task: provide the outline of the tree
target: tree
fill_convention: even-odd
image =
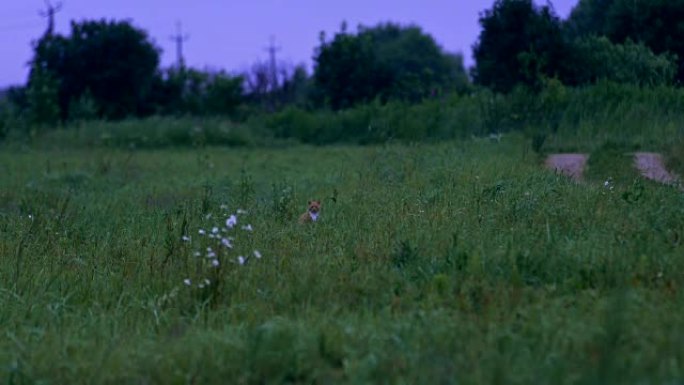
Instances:
[[[560,21],[549,6],[538,7],[530,0],[496,0],[492,9],[484,11],[479,20],[482,30],[473,49],[476,64],[473,74],[475,82],[501,92],[507,92],[513,89],[516,85],[521,84],[535,88],[541,86],[543,78],[559,77],[564,75],[565,68],[564,61],[567,47],[562,32]]]
[[[272,78],[270,68],[268,62],[258,61],[252,65],[250,70],[244,73],[245,86],[248,97],[251,102],[259,105],[264,108],[268,107],[269,101],[269,97],[272,87]]]
[[[680,82],[684,81],[684,61],[680,60],[684,57],[684,0],[628,0],[616,0],[608,13],[607,28],[607,35],[613,42],[624,42],[629,39],[643,43],[656,53],[671,52],[679,57],[679,65],[677,78]]]
[[[379,98],[383,101],[393,99],[416,101],[440,92],[465,90],[468,80],[461,60],[456,56],[446,54],[437,44],[434,39],[415,26],[404,27],[389,23],[379,25],[371,28],[360,26],[356,35],[347,33],[345,24],[331,41],[326,41],[322,35],[320,46],[315,50],[314,82],[321,96],[335,109],[350,107],[355,104]]]
[[[80,99],[86,92],[91,95],[100,116],[115,119],[133,115],[141,115],[152,112],[149,96],[158,67],[160,50],[151,42],[145,32],[132,26],[129,21],[101,21],[71,22],[71,36],[65,37],[45,34],[35,45],[29,84],[45,70],[59,82],[59,102],[62,118],[67,120],[70,103]]]
[[[576,39],[572,47],[573,53],[573,69],[566,80],[568,84],[578,85],[592,83],[602,80],[645,86],[655,86],[672,84],[677,70],[676,58],[672,55],[667,53],[657,55],[642,43],[635,43],[629,40],[622,44],[613,44],[605,37],[588,36]]]
[[[308,96],[310,85],[310,79],[307,73],[306,68],[302,65],[292,66],[282,62],[276,64],[274,69],[270,63],[262,61],[257,61],[252,65],[251,69],[243,74],[246,95],[250,102],[270,111],[282,108],[287,105],[295,104],[304,105]]]
[[[214,72],[207,70],[203,71],[191,68],[181,68],[175,67],[162,72],[155,80],[153,88],[153,98],[156,112],[163,114],[222,115],[230,115],[238,105],[243,102],[243,85],[244,79],[240,76],[233,76],[222,71]]]
[[[668,52],[677,56],[678,60],[678,68],[676,78],[680,83],[684,81],[684,36],[684,0],[581,0],[573,10],[566,24],[567,30],[575,36],[598,35],[603,35],[607,37],[614,43],[622,44],[629,40],[642,43],[658,55]]]
[[[283,67],[281,71],[281,76],[283,80],[278,93],[281,105],[295,105],[302,106],[306,104],[309,96],[311,85],[311,79],[304,65],[298,65],[293,68]]]
[[[58,84],[50,72],[40,68],[34,68],[32,71],[33,77],[32,81],[26,91],[26,95],[28,104],[28,114],[30,122],[36,126],[47,126],[57,124],[60,117],[60,113],[58,103]]]
[[[564,23],[564,28],[568,34],[572,39],[589,35],[607,35],[606,24],[606,17],[616,0],[580,0],[577,4],[571,11],[570,15]]]
[[[242,102],[243,96],[243,87],[244,79],[240,76],[232,76],[222,71],[209,75],[207,81],[206,92],[204,105],[206,114],[216,115],[229,114]]]

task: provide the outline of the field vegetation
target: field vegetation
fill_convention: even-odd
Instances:
[[[566,20],[559,19],[550,3],[540,7],[530,0],[498,0],[480,15],[482,30],[473,47],[474,68],[466,69],[461,54],[447,53],[420,27],[386,23],[349,30],[345,22],[334,36],[321,35],[311,75],[304,67],[258,62],[246,73],[200,70],[179,63],[171,68],[159,68],[160,51],[148,34],[129,21],[85,20],[72,23],[67,36],[48,29],[33,45],[34,55],[27,84],[0,91],[0,380],[10,384],[327,384],[331,383],[684,384],[684,197],[680,185],[661,185],[642,178],[633,167],[633,152],[661,152],[670,170],[684,176],[684,47],[678,34],[684,1],[581,0]],[[544,168],[544,159],[552,153],[587,153],[585,176],[579,183]],[[306,225],[296,223],[311,198],[323,201],[320,221]]]
[[[531,139],[518,132],[500,138],[470,138],[429,144],[389,143],[359,147],[340,145],[320,147],[286,144],[258,149],[199,145],[150,148],[74,142],[73,147],[51,146],[52,140],[4,146],[1,153],[0,255],[5,256],[0,275],[0,318],[6,330],[0,347],[3,375],[11,383],[310,383],[315,382],[600,383],[675,382],[682,379],[683,344],[683,196],[678,190],[639,179],[636,175],[614,174],[622,166],[612,144],[595,147],[597,162],[587,183],[577,184],[541,168]],[[322,220],[309,227],[295,223],[310,197],[324,200]],[[231,250],[210,236],[214,226],[225,229],[230,214],[237,214],[237,225],[217,234],[233,238]],[[78,132],[118,129],[121,125],[83,125]],[[207,258],[209,246],[219,255]]]

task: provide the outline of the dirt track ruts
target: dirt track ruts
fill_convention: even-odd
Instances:
[[[634,154],[634,165],[643,177],[661,183],[670,185],[679,183],[680,179],[676,174],[668,171],[665,167],[663,159],[661,155],[657,153],[647,152],[639,152]],[[574,153],[567,153],[565,154],[552,154],[548,156],[545,162],[545,166],[554,171],[567,176],[576,181],[582,181],[584,170],[586,166],[588,158],[588,154]]]
[[[658,153],[640,152],[634,154],[634,164],[643,177],[665,184],[674,184],[678,182],[678,178],[675,174],[670,172],[665,168],[662,156]]]
[[[583,172],[588,159],[588,154],[570,153],[568,154],[553,154],[548,156],[545,163],[548,168],[567,176],[576,181],[582,180],[583,176]]]

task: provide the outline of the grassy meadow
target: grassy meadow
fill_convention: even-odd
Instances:
[[[7,145],[0,150],[0,378],[7,384],[202,384],[341,383],[672,384],[684,382],[684,196],[678,190],[642,180],[620,165],[620,178],[613,173],[622,160],[603,145],[586,182],[579,185],[545,170],[528,137],[512,133],[501,140],[467,139],[428,144],[342,145],[315,147],[300,145],[261,148],[193,147],[135,148],[96,146]],[[322,220],[308,227],[296,223],[311,197],[323,200]],[[240,209],[235,227],[226,228],[226,220]],[[221,238],[229,239],[232,249],[221,244]]]

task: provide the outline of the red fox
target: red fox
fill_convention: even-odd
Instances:
[[[320,212],[321,206],[321,202],[318,200],[313,200],[308,202],[308,209],[305,213],[300,216],[299,222],[303,224],[304,223],[314,222],[317,221]]]

